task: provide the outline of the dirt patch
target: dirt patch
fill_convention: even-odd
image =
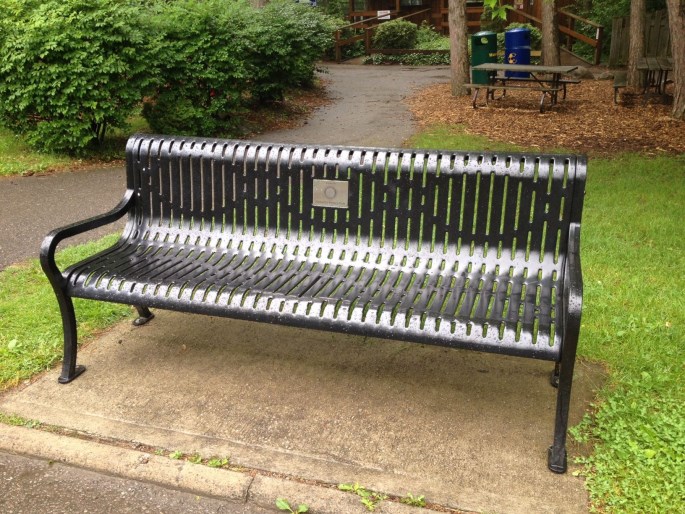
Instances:
[[[594,155],[606,155],[618,152],[629,151],[651,154],[685,152],[685,122],[670,118],[671,105],[662,103],[661,97],[653,96],[645,106],[641,96],[623,90],[618,105],[613,103],[613,81],[587,80],[579,84],[569,86],[567,98],[544,113],[538,112],[539,93],[524,91],[508,91],[504,99],[496,91],[496,99],[485,106],[482,91],[478,101],[482,107],[473,110],[471,96],[453,97],[450,92],[450,85],[445,83],[429,86],[412,95],[407,101],[420,126],[424,127],[433,124],[462,124],[468,133],[482,135],[494,140],[503,141],[529,148],[554,149],[562,148]]]

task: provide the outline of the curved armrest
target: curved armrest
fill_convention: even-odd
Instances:
[[[55,262],[54,258],[56,249],[59,243],[63,240],[74,236],[109,224],[119,219],[128,212],[134,196],[134,190],[128,189],[120,203],[112,210],[103,214],[56,229],[50,232],[44,239],[41,245],[40,254],[40,262],[43,270],[54,287],[61,287],[62,283],[62,275]]]
[[[574,333],[576,341],[579,332],[582,307],[583,286],[580,256],[580,226],[577,222],[570,225],[568,248],[564,271],[564,307],[566,331],[569,335]]]

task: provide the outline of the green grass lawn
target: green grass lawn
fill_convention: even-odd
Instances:
[[[593,442],[593,453],[582,461],[594,510],[605,512],[681,512],[685,499],[685,306],[683,271],[685,267],[685,155],[652,157],[625,154],[609,159],[590,159],[582,233],[582,261],[584,277],[584,309],[579,351],[580,358],[604,362],[611,374],[607,384],[598,394],[595,411],[571,431],[577,440]],[[49,367],[61,358],[61,325],[54,296],[36,261],[0,271],[0,391]],[[511,146],[468,135],[459,127],[438,127],[425,130],[410,141],[409,146],[426,148],[516,150]],[[129,314],[129,308],[113,304],[75,300],[81,340]],[[58,258],[62,266],[113,242],[111,237],[102,241],[61,251]]]
[[[22,264],[11,266],[0,272],[0,391],[49,368],[62,357],[62,332],[61,319],[54,293],[37,260]],[[115,304],[75,299],[74,303],[78,319],[79,341],[86,341],[100,330],[109,326],[131,313],[130,307]],[[58,253],[57,262],[61,269],[113,244],[118,236],[108,236],[96,242],[68,248]]]
[[[68,157],[51,154],[38,153],[29,149],[20,136],[16,136],[4,128],[0,128],[0,176],[15,175],[24,173],[37,172],[61,168],[74,163],[74,160]]]
[[[110,161],[123,158],[126,141],[129,135],[135,132],[145,132],[150,130],[146,122],[140,115],[131,117],[128,121],[129,125],[128,130],[111,129],[108,133],[102,148],[93,156],[88,159],[81,159],[62,155],[38,152],[30,148],[21,136],[16,135],[4,128],[0,127],[0,177],[66,169],[72,169],[86,165],[96,165],[104,161]]]

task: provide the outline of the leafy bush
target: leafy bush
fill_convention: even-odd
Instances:
[[[202,2],[182,0],[174,2],[154,4],[149,29],[161,35],[162,44],[155,50],[160,67],[160,84],[156,92],[146,99],[143,109],[143,115],[153,130],[162,133],[209,135],[225,132],[237,124],[236,115],[241,111],[243,104],[243,95],[248,89],[253,74],[244,56],[248,50],[248,35],[254,12],[246,3],[221,0],[209,0]]]
[[[363,64],[377,65],[392,64],[397,64],[413,66],[444,65],[450,65],[450,57],[449,53],[435,53],[431,54],[409,53],[408,54],[394,55],[372,54],[364,58]]]
[[[425,20],[418,29],[417,36],[416,48],[424,50],[450,50],[450,42],[448,37],[441,34],[436,31]]]
[[[80,154],[102,142],[108,127],[123,127],[127,117],[155,79],[154,60],[150,58],[150,32],[142,26],[140,13],[131,2],[120,0],[4,0],[0,27],[0,122],[15,133],[24,134],[31,147],[41,150]]]
[[[383,23],[377,28],[373,38],[373,43],[375,48],[390,49],[409,49],[414,48],[417,40],[418,32],[418,27],[413,23],[399,19]]]
[[[333,22],[308,5],[294,3],[289,0],[281,0],[271,2],[258,12],[248,36],[247,65],[253,76],[252,96],[258,101],[269,101],[281,99],[286,88],[311,85],[314,77],[315,63],[332,43]]]
[[[308,5],[301,5],[286,1],[274,1],[262,9],[256,10],[243,0],[207,0],[203,2],[182,0],[157,4],[152,23],[154,30],[162,35],[163,44],[159,49],[162,79],[158,90],[146,100],[142,113],[156,132],[203,135],[229,135],[238,128],[241,114],[251,103],[278,100],[286,89],[310,84],[314,77],[315,63],[331,42],[332,26],[329,19]]]

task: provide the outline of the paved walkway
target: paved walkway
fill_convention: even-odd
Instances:
[[[550,363],[315,331],[159,311],[154,321],[140,329],[122,322],[79,353],[89,371],[68,386],[58,386],[54,369],[33,383],[0,398],[0,410],[86,435],[86,440],[25,428],[0,426],[0,451],[30,455],[168,488],[190,490],[200,497],[235,501],[235,512],[272,508],[278,496],[309,504],[313,512],[366,512],[356,497],[322,485],[356,481],[368,488],[402,496],[409,492],[445,506],[471,511],[504,512],[586,512],[587,499],[581,478],[550,473],[546,467],[546,450],[551,441],[556,393],[549,385]],[[344,66],[330,66],[331,91],[336,102],[318,112],[302,128],[263,135],[262,140],[397,146],[414,131],[409,115],[400,100],[415,86],[448,79],[447,69]],[[578,364],[570,423],[577,422],[592,398],[601,376],[594,367]],[[217,470],[155,455],[153,448],[209,456],[227,456],[244,470]],[[80,185],[112,179],[110,198],[100,198],[98,207],[113,205],[121,195],[115,169],[67,174]],[[63,193],[47,203],[27,193],[24,201],[41,207],[48,227],[66,221],[59,213],[69,200]],[[49,191],[67,179],[57,175],[43,179],[12,179],[17,182],[54,184],[41,190]],[[380,512],[410,513],[412,508],[384,501]],[[11,254],[15,260],[36,250],[25,248]],[[27,501],[20,488],[16,489],[15,506]],[[37,243],[47,230],[35,224]]]

